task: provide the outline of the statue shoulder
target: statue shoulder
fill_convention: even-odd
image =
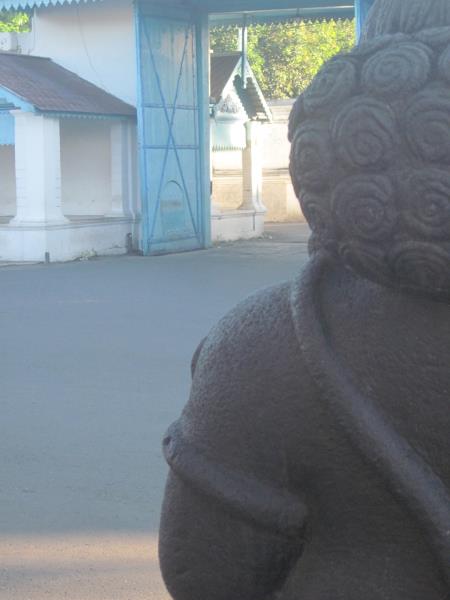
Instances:
[[[223,506],[236,515],[269,531],[282,533],[289,538],[300,539],[305,525],[307,510],[300,492],[287,490],[286,454],[289,444],[296,448],[293,456],[297,454],[299,430],[292,436],[291,426],[293,418],[298,418],[297,400],[301,390],[292,377],[298,370],[293,353],[296,343],[291,320],[290,307],[291,282],[259,291],[240,303],[225,316],[202,342],[193,357],[193,380],[189,400],[180,418],[168,431],[163,444],[165,458],[176,476],[218,505]]]
[[[288,281],[281,284],[262,289],[254,293],[239,303],[220,320],[200,343],[194,353],[191,365],[193,379],[204,365],[208,371],[215,367],[221,370],[227,368],[238,369],[251,361],[260,361],[269,359],[271,353],[275,351],[279,352],[286,344],[286,335],[292,331],[290,309],[289,305],[292,282]]]
[[[195,446],[208,449],[208,454],[213,462],[221,463],[225,448],[231,449],[227,454],[228,464],[233,468],[240,468],[244,465],[247,470],[257,475],[261,467],[264,471],[260,476],[267,476],[267,465],[272,465],[271,476],[275,481],[280,474],[280,466],[283,456],[277,452],[290,446],[292,454],[301,453],[302,444],[309,444],[312,414],[319,412],[316,387],[305,366],[293,323],[291,305],[292,288],[298,282],[294,281],[259,291],[236,306],[212,330],[194,356],[194,371],[189,400],[183,411],[180,423],[186,437]],[[269,436],[271,444],[266,444]]]

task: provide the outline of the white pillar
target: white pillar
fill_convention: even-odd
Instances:
[[[261,137],[260,133],[261,123],[257,121],[249,121],[245,124],[246,130],[246,147],[242,153],[243,191],[243,201],[240,209],[255,210],[259,212],[265,212],[265,208],[262,200],[262,184],[263,180],[262,165],[262,156]]]
[[[11,111],[15,119],[15,147],[17,214],[10,224],[45,223],[63,223],[67,221],[63,214],[61,204],[61,172],[60,149],[60,134],[59,119],[46,117],[29,112]]]
[[[111,161],[111,209],[110,214],[113,216],[122,216],[130,212],[127,199],[129,184],[129,162],[128,123],[124,121],[116,121],[111,124],[110,137]]]

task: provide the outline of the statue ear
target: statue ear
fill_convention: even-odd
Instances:
[[[362,41],[386,34],[402,33],[409,34],[428,28],[450,26],[450,3],[446,0],[376,0],[370,11],[362,35]]]

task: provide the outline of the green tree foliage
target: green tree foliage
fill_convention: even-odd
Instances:
[[[8,11],[0,11],[0,32],[21,32],[28,31],[30,27],[28,14],[22,12]]]
[[[349,50],[355,44],[355,26],[353,20],[332,20],[331,21],[295,22],[251,25],[248,31],[248,53],[250,64],[265,95],[269,98],[292,98],[298,96],[308,85],[324,62],[336,54]],[[211,34],[211,49],[216,52],[226,52],[238,50],[239,28],[234,27],[213,27]]]
[[[239,28],[236,26],[218,26],[212,28],[210,32],[210,47],[213,52],[222,53],[240,50],[239,45]]]

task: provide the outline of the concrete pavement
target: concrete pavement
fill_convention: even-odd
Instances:
[[[0,376],[0,600],[164,600],[168,598],[158,574],[156,547],[158,520],[166,469],[160,453],[160,441],[167,426],[178,415],[188,396],[190,359],[196,345],[221,315],[250,292],[293,276],[305,261],[307,230],[302,225],[270,226],[265,239],[219,246],[206,251],[159,257],[118,257],[66,264],[14,266],[0,269]]]

